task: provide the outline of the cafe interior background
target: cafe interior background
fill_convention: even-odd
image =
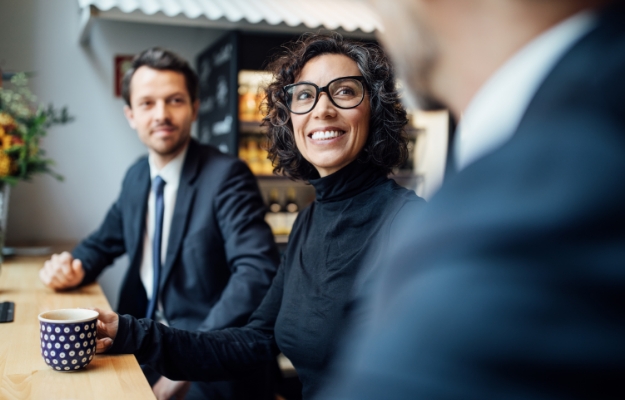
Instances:
[[[120,71],[127,58],[151,46],[167,47],[191,62],[200,75],[202,104],[199,123],[194,127],[194,135],[246,160],[258,178],[265,200],[281,205],[295,201],[300,209],[314,198],[313,187],[271,175],[262,150],[262,130],[252,109],[259,104],[255,95],[266,76],[252,72],[259,69],[282,40],[308,32],[338,32],[348,37],[375,41],[375,29],[383,29],[362,0],[193,0],[0,0],[0,68],[5,79],[18,72],[28,72],[31,89],[41,103],[67,107],[75,121],[51,128],[41,144],[47,156],[55,161],[54,170],[65,177],[62,183],[47,175],[38,175],[30,182],[20,182],[11,189],[6,232],[6,247],[66,245],[68,249],[97,228],[119,192],[126,169],[147,151],[123,116],[124,101],[115,94]],[[425,113],[413,110],[408,131],[412,142],[411,160],[395,175],[397,181],[429,199],[442,182],[449,126],[446,112]],[[98,280],[113,308],[117,306],[118,288],[129,261],[123,256]],[[269,213],[277,240],[284,245],[288,238],[288,210],[279,210],[283,215]],[[219,65],[209,65],[223,55],[224,49],[233,53],[222,78],[218,75]],[[213,96],[227,96],[226,112],[218,114]],[[215,135],[221,130],[228,134]]]

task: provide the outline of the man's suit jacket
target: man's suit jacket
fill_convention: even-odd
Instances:
[[[363,331],[353,333],[334,386],[318,399],[488,399],[625,398],[625,193],[625,7],[617,5],[600,14],[599,26],[583,38],[560,60],[534,96],[512,140],[452,177],[417,217],[407,222],[405,239],[395,247],[371,300],[370,320]]]
[[[245,164],[239,160],[221,153],[213,147],[200,144],[192,140],[188,148],[181,175],[160,284],[160,297],[167,320],[172,327],[188,330],[210,330],[243,325],[262,300],[275,274],[279,258],[272,234],[264,219],[265,207],[254,177]],[[86,273],[83,284],[94,281],[103,269],[112,263],[115,258],[125,253],[129,256],[130,266],[123,282],[119,302],[119,312],[144,318],[147,307],[147,298],[140,276],[140,272],[147,213],[147,201],[151,183],[147,157],[143,157],[128,170],[119,197],[110,209],[99,229],[76,247],[72,256],[81,260]]]

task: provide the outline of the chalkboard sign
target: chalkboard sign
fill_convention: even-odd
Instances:
[[[197,59],[197,67],[200,83],[200,91],[199,95],[200,103],[198,122],[198,138],[200,142],[211,144],[224,153],[232,154],[236,156],[238,152],[238,59],[237,55],[238,49],[238,32],[230,32],[223,38],[199,55]]]

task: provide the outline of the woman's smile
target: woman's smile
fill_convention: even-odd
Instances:
[[[327,142],[331,140],[336,138],[341,137],[347,133],[343,130],[338,128],[332,127],[325,128],[321,128],[317,130],[314,130],[307,136],[314,141],[321,142]]]

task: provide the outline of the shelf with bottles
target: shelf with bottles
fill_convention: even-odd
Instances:
[[[262,121],[249,121],[239,120],[239,136],[263,136],[266,134],[267,128],[261,125]]]
[[[252,171],[257,176],[273,176],[273,167],[268,157],[265,134],[265,128],[261,126],[263,115],[262,111],[264,104],[264,89],[271,79],[271,74],[263,71],[241,70],[238,73],[238,105],[239,133],[238,152],[239,158],[246,162]]]
[[[265,109],[265,89],[272,80],[272,74],[266,71],[240,70],[238,73],[238,116],[241,124],[241,128],[245,126],[249,131],[261,133],[260,124],[264,116],[263,110]]]
[[[266,138],[262,136],[254,137],[251,136],[247,137],[239,137],[239,144],[238,155],[240,159],[246,162],[253,174],[257,176],[271,176],[273,173],[273,167],[272,162],[268,159],[268,155],[266,143]]]
[[[315,199],[315,192],[312,186],[299,182],[290,181],[286,182],[275,181],[262,183],[261,182],[260,186],[268,208],[266,216],[266,220],[278,242],[285,243],[287,240],[299,211],[309,205]]]

